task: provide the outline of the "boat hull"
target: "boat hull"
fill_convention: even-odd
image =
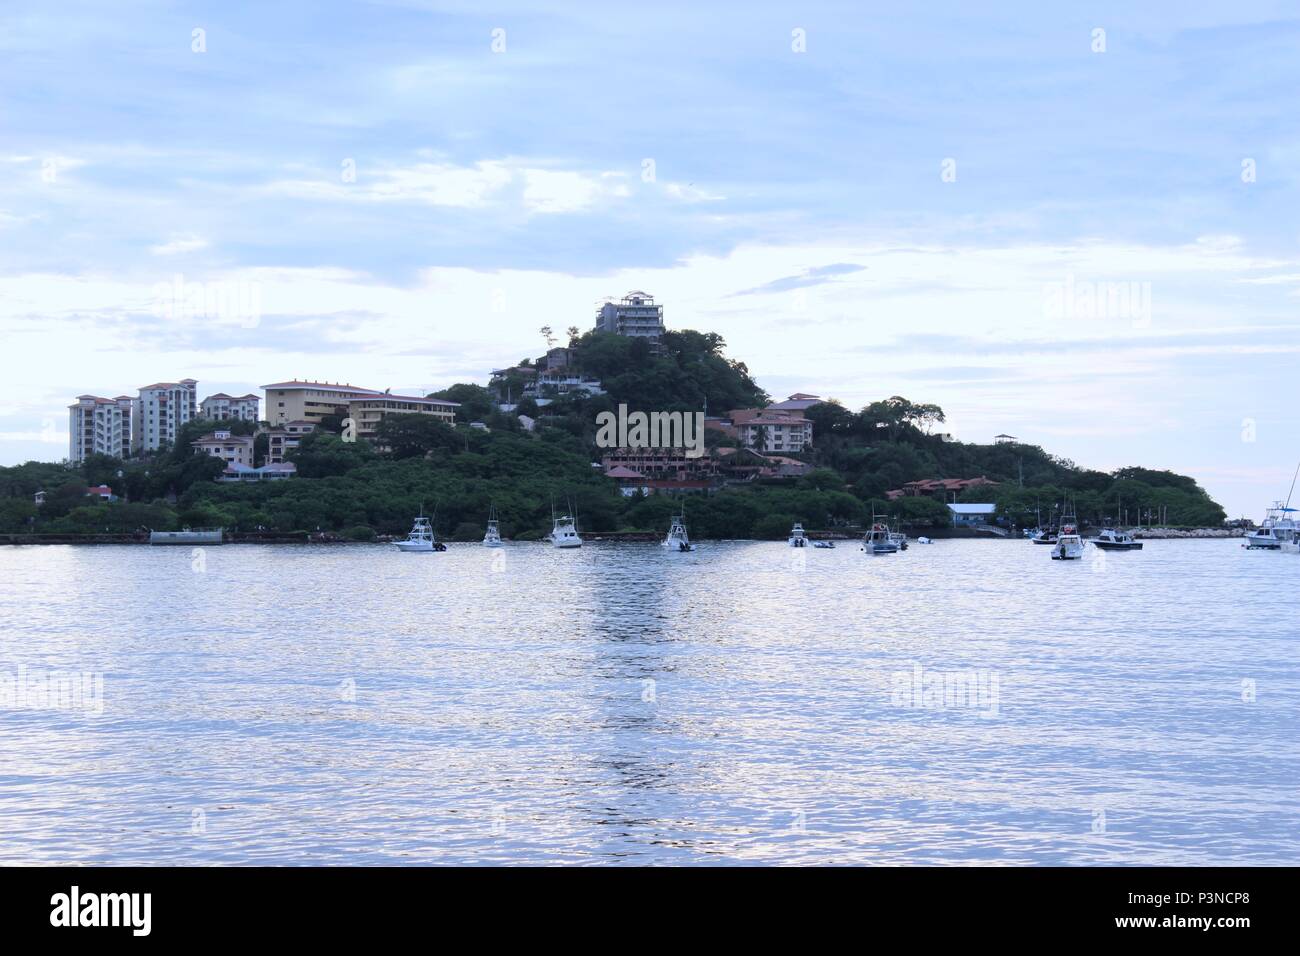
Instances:
[[[1118,543],[1120,542],[1103,542],[1094,540],[1092,544],[1099,549],[1109,551],[1129,551],[1142,550],[1143,546],[1143,542]]]

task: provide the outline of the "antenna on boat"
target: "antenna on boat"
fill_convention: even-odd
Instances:
[[[1284,507],[1288,507],[1295,487],[1297,477],[1300,477],[1300,464],[1298,464],[1295,474],[1293,474],[1293,478],[1286,502]]]

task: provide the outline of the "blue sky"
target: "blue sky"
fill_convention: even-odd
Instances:
[[[199,379],[201,392],[246,390],[294,376],[406,390],[485,380],[489,370],[540,350],[540,325],[590,327],[598,299],[638,287],[659,296],[670,327],[718,330],[773,395],[805,390],[859,405],[894,393],[943,405],[955,436],[978,442],[1007,431],[1085,465],[1108,469],[1136,463],[1193,473],[1234,514],[1254,514],[1286,491],[1299,454],[1293,383],[1300,340],[1300,139],[1295,120],[1300,22],[1292,4],[1051,4],[696,4],[491,6],[475,3],[94,4],[9,2],[0,19],[0,463],[66,455],[67,406],[78,393],[126,394],[157,380]],[[258,289],[256,317],[159,309],[159,288],[180,281]]]

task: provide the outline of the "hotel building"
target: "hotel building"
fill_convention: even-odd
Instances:
[[[380,421],[388,414],[421,414],[432,415],[448,424],[452,424],[458,403],[443,400],[393,394],[344,384],[307,382],[294,380],[262,386],[266,393],[266,419],[275,429],[307,423],[317,426],[326,416],[337,415],[353,419],[356,437],[372,439]]]
[[[196,392],[197,380],[184,379],[177,383],[160,382],[140,389],[132,414],[132,449],[138,453],[154,451],[175,441],[183,425],[198,417]]]
[[[204,399],[199,405],[202,418],[215,421],[220,420],[233,419],[257,422],[260,398],[252,394],[236,397],[221,393],[217,393]]]
[[[234,435],[228,430],[217,430],[202,436],[190,444],[199,452],[220,458],[229,466],[233,464],[251,468],[254,460],[254,437]]]
[[[91,395],[82,395],[69,408],[70,417],[69,434],[69,460],[76,465],[90,455],[101,454],[121,458],[129,458],[132,448],[132,417],[133,401],[128,395],[110,399]]]
[[[453,424],[455,411],[459,403],[436,399],[378,393],[373,395],[354,398],[349,405],[348,414],[354,421],[357,437],[372,440],[376,437],[376,431],[383,418],[391,414],[421,414],[433,416],[449,425]]]

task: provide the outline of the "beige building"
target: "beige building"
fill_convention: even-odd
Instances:
[[[265,420],[274,428],[293,422],[307,421],[318,424],[323,418],[333,415],[349,415],[349,405],[353,400],[361,397],[382,395],[384,393],[347,384],[310,382],[294,380],[261,386],[266,394],[265,407],[266,411]]]
[[[388,414],[419,414],[430,415],[449,425],[454,422],[454,416],[458,403],[443,400],[379,393],[371,396],[354,398],[349,406],[349,417],[354,421],[357,437],[373,440],[379,424]]]
[[[443,400],[393,394],[346,384],[307,382],[295,380],[262,386],[266,392],[266,420],[276,429],[305,424],[318,425],[326,416],[337,415],[352,419],[356,437],[373,439],[378,424],[387,414],[422,414],[431,415],[449,424],[453,423],[457,403]]]
[[[196,379],[183,379],[179,382],[162,382],[141,388],[133,409],[131,433],[133,449],[138,452],[154,451],[166,444],[174,443],[183,425],[197,417]]]
[[[222,459],[228,466],[234,464],[252,468],[254,458],[254,437],[234,435],[227,430],[217,430],[202,436],[191,443],[194,448],[203,453]]]
[[[813,423],[805,418],[802,411],[783,410],[770,407],[766,409],[739,409],[729,412],[727,421],[734,429],[737,436],[745,446],[764,453],[800,452],[812,444]]]
[[[214,421],[229,419],[235,419],[255,422],[259,420],[258,414],[260,398],[252,394],[236,397],[221,393],[217,393],[204,399],[200,404],[201,418]]]
[[[132,418],[133,400],[128,395],[110,399],[91,395],[82,395],[69,408],[69,460],[76,465],[90,455],[101,454],[121,458],[129,458],[132,448]]]

